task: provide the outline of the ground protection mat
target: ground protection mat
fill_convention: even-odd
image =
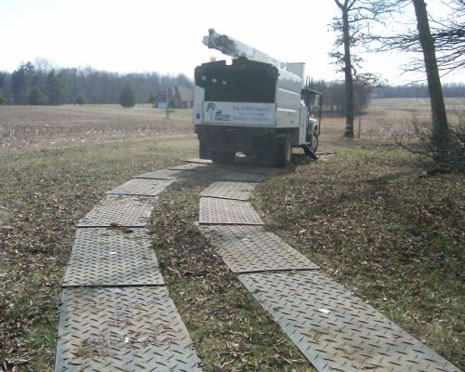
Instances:
[[[152,196],[156,196],[166,189],[175,180],[166,180],[144,179],[131,179],[125,183],[115,188],[106,194],[127,195]]]
[[[368,370],[373,371],[390,371],[394,372],[405,371],[458,371],[460,370],[403,330],[380,313],[346,290],[340,285],[328,277],[316,271],[303,271],[299,272],[240,274],[239,279],[252,295],[273,318],[312,364],[320,371],[336,371],[351,372]]]
[[[55,371],[112,371],[200,371],[198,365],[200,361],[191,346],[192,342],[184,325],[165,287],[83,288],[64,288],[62,294],[62,304],[59,323],[57,353]]]
[[[263,180],[266,176],[262,174],[253,173],[239,172],[232,172],[221,178],[225,181],[242,182],[253,182],[257,183]]]
[[[238,200],[245,201],[249,200],[252,192],[256,184],[244,182],[233,182],[221,181],[212,183],[208,188],[201,192],[200,196],[209,197],[214,197],[218,198]]]
[[[154,199],[145,197],[133,196],[108,196],[98,204],[83,218],[78,222],[77,227],[115,227],[119,226],[132,227],[145,227],[152,211]]]
[[[183,162],[190,163],[208,164],[212,164],[212,161],[208,159],[192,158],[190,159],[182,160]]]
[[[172,170],[183,171],[190,171],[194,172],[198,171],[207,170],[210,166],[209,164],[203,163],[189,163],[185,164],[169,168]]]
[[[230,224],[253,225],[264,225],[261,219],[250,203],[242,201],[205,197],[200,197],[199,224]]]
[[[62,285],[65,287],[70,286],[117,286],[140,285],[163,285],[164,283],[154,251],[151,246],[151,240],[146,229],[128,229],[124,230],[107,228],[82,228],[77,230],[71,256]]]
[[[319,268],[300,253],[284,242],[281,238],[259,226],[245,226],[235,225],[226,226],[216,225],[206,227],[204,230],[217,250],[219,254],[232,272],[237,273],[290,270],[314,270]]]
[[[143,179],[166,180],[173,180],[190,177],[191,176],[190,172],[182,171],[183,170],[162,169],[164,170],[160,170],[151,172],[147,172],[140,175],[137,175],[132,178],[136,179]]]

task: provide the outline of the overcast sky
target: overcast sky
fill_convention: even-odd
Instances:
[[[0,57],[0,70],[14,71],[22,61],[33,61],[38,57],[50,60],[60,67],[79,67],[90,66],[99,69],[124,73],[150,71],[173,74],[183,73],[192,77],[195,66],[209,60],[212,55],[220,59],[222,53],[210,50],[201,43],[202,38],[212,26],[220,33],[225,33],[274,57],[289,62],[302,61],[307,63],[306,73],[313,78],[330,80],[343,77],[336,74],[328,54],[331,50],[335,37],[328,25],[338,12],[333,0],[289,0],[276,2],[257,0],[162,0],[0,0],[0,33],[2,37]],[[398,55],[364,55],[366,71],[380,73],[392,83],[405,83],[420,76],[402,76],[399,66],[405,59]],[[446,81],[465,81],[465,72],[446,77]],[[429,0],[430,7],[440,7],[441,0]]]

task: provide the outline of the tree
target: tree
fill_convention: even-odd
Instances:
[[[382,46],[377,50],[390,50],[395,49],[405,51],[410,51],[421,52],[423,56],[421,67],[425,69],[432,113],[432,144],[437,149],[440,154],[446,152],[449,146],[451,134],[447,119],[443,93],[439,72],[438,60],[436,56],[436,36],[441,40],[440,46],[444,50],[449,51],[453,50],[452,54],[446,54],[446,58],[442,60],[446,68],[453,66],[455,68],[461,67],[461,62],[456,62],[465,55],[465,31],[456,28],[457,24],[451,23],[441,27],[447,31],[441,32],[437,31],[433,33],[430,26],[426,4],[424,0],[386,0],[387,2],[396,3],[412,4],[415,12],[416,24],[416,30],[410,30],[406,33],[384,36],[385,37],[375,36],[373,39],[380,41]],[[465,10],[465,0],[452,0],[452,2]],[[457,48],[457,44],[462,46],[460,53],[455,53],[454,48]],[[458,40],[454,40],[454,36],[459,36]]]
[[[346,126],[344,137],[354,137],[354,91],[352,65],[351,46],[352,42],[349,27],[349,13],[353,8],[357,0],[334,0],[342,13],[342,43],[344,48],[343,61],[343,69],[345,77],[345,104]]]
[[[434,144],[441,150],[447,150],[450,138],[450,132],[448,124],[442,89],[437,62],[435,48],[435,43],[431,34],[425,0],[412,0],[415,10],[419,40],[422,48],[430,98],[430,102],[432,111],[432,131]]]
[[[29,93],[28,96],[28,105],[44,105],[48,103],[48,99],[47,95],[42,92],[36,85]]]
[[[0,71],[0,90],[2,90],[4,88],[7,75],[7,73],[5,72]]]
[[[20,67],[12,73],[10,85],[11,95],[12,93],[13,104],[27,104],[27,97],[30,89],[34,82],[35,76],[35,69],[32,63],[28,62],[20,65]]]
[[[76,104],[81,105],[81,106],[85,104],[85,101],[82,95],[80,95],[76,97]]]
[[[450,71],[465,68],[465,0],[452,0],[448,3],[451,10],[452,17],[445,22],[440,22],[432,29],[432,35],[435,41],[435,48],[442,53],[437,60],[441,70]]]
[[[119,103],[120,90],[127,84],[131,86],[136,97],[149,97],[151,92],[164,91],[165,86],[162,82],[163,77],[156,72],[144,73],[119,74],[113,72],[99,71],[89,67],[81,68],[54,68],[51,63],[40,58],[34,63],[23,63],[12,73],[0,72],[0,91],[3,95],[5,102],[16,104],[28,104],[28,95],[33,88],[37,87],[44,93],[50,96],[50,104],[76,103],[76,98],[81,95],[87,103],[96,104]],[[184,75],[173,78],[173,84],[193,85]]]
[[[58,105],[61,103],[62,93],[62,86],[55,69],[53,69],[47,74],[46,83],[46,92],[48,96],[50,105]]]
[[[345,115],[344,98],[345,84],[337,81],[327,82],[323,80],[319,81],[314,81],[312,80],[309,87],[322,93],[324,97],[324,105],[323,110],[325,114],[336,115]],[[371,87],[362,83],[355,79],[354,84],[354,113],[360,115],[364,109],[368,106],[371,91]]]
[[[354,81],[357,80],[359,84],[369,86],[377,83],[377,77],[372,74],[363,74],[356,71],[360,66],[362,59],[352,53],[352,48],[362,43],[366,40],[366,35],[369,31],[369,27],[372,22],[381,22],[382,16],[390,13],[394,9],[391,3],[380,0],[334,0],[341,13],[341,17],[335,19],[332,25],[334,30],[341,33],[341,37],[336,40],[335,45],[337,48],[343,46],[343,53],[336,51],[330,55],[336,58],[336,63],[343,67],[345,89],[344,100],[346,120],[346,126],[344,136],[352,138],[354,135],[355,95],[354,91],[355,87]]]
[[[452,16],[442,20],[433,20],[429,27],[431,35],[434,39],[435,49],[438,53],[437,58],[438,68],[443,71],[447,72],[463,68],[465,67],[465,0],[446,0]],[[390,50],[395,49],[407,52],[422,53],[422,48],[419,35],[418,30],[408,30],[406,32],[380,36],[375,34],[374,39],[381,42],[381,46],[376,50]],[[414,63],[407,70],[416,70],[424,65],[422,60],[420,65]],[[413,0],[397,0],[402,3],[409,4]],[[385,0],[389,2],[395,0]]]
[[[0,104],[3,104],[5,101],[5,99],[3,95],[2,90],[3,90],[5,86],[6,76],[7,78],[7,73],[0,71]]]
[[[148,103],[149,103],[153,105],[155,103],[155,99],[156,100],[154,95],[153,92],[150,92],[150,97],[149,95]]]
[[[135,96],[133,91],[129,85],[128,83],[121,91],[120,94],[120,103],[122,106],[127,108],[135,106]]]

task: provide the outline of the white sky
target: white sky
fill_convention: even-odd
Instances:
[[[60,67],[78,67],[91,66],[97,69],[126,73],[131,72],[153,71],[172,74],[183,73],[192,78],[195,66],[214,56],[221,60],[221,53],[209,49],[201,43],[202,37],[208,33],[208,28],[214,27],[217,32],[227,34],[276,58],[289,62],[302,61],[307,63],[306,74],[316,79],[334,79],[343,76],[335,74],[335,67],[328,56],[334,40],[334,35],[328,26],[333,16],[339,13],[333,0],[288,0],[284,1],[244,0],[125,0],[0,0],[0,34],[2,38],[0,50],[0,70],[14,71],[22,61],[33,61],[38,57],[49,59]],[[420,77],[402,75],[398,64],[406,62],[399,55],[364,55],[366,71],[379,73],[391,83],[400,84]],[[446,77],[445,81],[465,82],[465,72]],[[441,0],[429,0],[430,8],[440,5]]]

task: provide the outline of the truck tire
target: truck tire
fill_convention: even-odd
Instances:
[[[282,143],[277,146],[279,146],[278,153],[279,157],[278,158],[278,164],[276,165],[283,166],[287,166],[291,163],[292,159],[292,147],[291,138],[288,134]]]
[[[211,154],[212,160],[215,163],[225,164],[232,163],[234,160],[236,156],[235,152],[231,152],[227,151],[229,152],[215,152]]]
[[[207,159],[209,158],[208,143],[208,142],[204,140],[200,140],[199,143],[199,158],[202,159]]]
[[[314,134],[312,137],[312,141],[310,147],[313,152],[316,153],[317,149],[318,149],[319,139],[317,134]]]

